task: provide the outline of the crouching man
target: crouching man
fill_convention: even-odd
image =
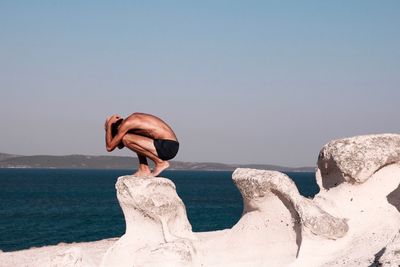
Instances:
[[[137,172],[133,175],[138,176],[158,176],[161,172],[169,167],[168,161],[176,156],[179,149],[179,143],[175,134],[169,125],[159,118],[153,115],[141,113],[134,113],[124,119],[117,115],[113,115],[107,119],[105,123],[106,139],[106,148],[109,153],[117,147],[122,149],[124,146],[137,153],[139,164]],[[148,165],[147,158],[154,162],[155,166],[152,173]]]

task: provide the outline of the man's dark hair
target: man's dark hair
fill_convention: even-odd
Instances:
[[[123,119],[121,118],[111,125],[111,131],[112,137],[115,137],[116,136],[118,132],[118,128],[121,123],[122,123]],[[122,144],[122,140],[120,144],[118,144],[118,148],[121,149],[124,147],[123,142]]]
[[[118,132],[118,128],[121,123],[122,123],[123,119],[120,119],[116,121],[117,122],[112,123],[111,127],[111,131],[112,137],[115,137],[116,136]]]

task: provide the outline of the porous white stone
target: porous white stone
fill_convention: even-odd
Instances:
[[[307,228],[316,235],[331,239],[335,239],[343,237],[349,229],[345,220],[341,218],[336,218],[320,208],[311,200],[301,196],[294,182],[286,175],[276,171],[272,171],[249,169],[236,169],[233,175],[233,179],[241,193],[244,201],[245,213],[249,210],[259,209],[262,210],[263,206],[268,206],[269,204],[265,196],[270,195],[274,195],[279,198],[282,202],[286,203],[286,207],[291,211],[294,221],[300,220],[301,226]]]
[[[148,177],[122,176],[118,178],[116,185],[117,195],[118,200],[123,211],[126,223],[126,232],[106,253],[102,261],[101,266],[118,266],[122,267],[127,266],[157,266],[163,261],[163,266],[192,266],[195,262],[195,252],[191,241],[196,239],[192,232],[190,223],[187,218],[185,206],[177,194],[174,183],[167,178]]]
[[[318,161],[317,182],[321,188],[328,189],[334,187],[343,182],[358,183],[363,183],[368,179],[378,170],[387,165],[400,162],[400,134],[378,134],[376,135],[365,135],[331,141],[322,148],[319,154]]]

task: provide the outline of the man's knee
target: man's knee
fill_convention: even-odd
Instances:
[[[129,138],[128,135],[124,135],[121,141],[121,142],[124,146],[128,146],[129,142]]]

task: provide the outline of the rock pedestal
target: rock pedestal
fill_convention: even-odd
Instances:
[[[121,207],[123,211],[126,223],[126,232],[106,253],[100,266],[159,266],[160,262],[163,262],[163,266],[190,266],[194,261],[194,252],[191,241],[196,239],[191,230],[191,226],[187,218],[185,207],[182,201],[176,193],[175,185],[169,180],[164,178],[123,176],[118,179],[116,184],[117,196]]]

